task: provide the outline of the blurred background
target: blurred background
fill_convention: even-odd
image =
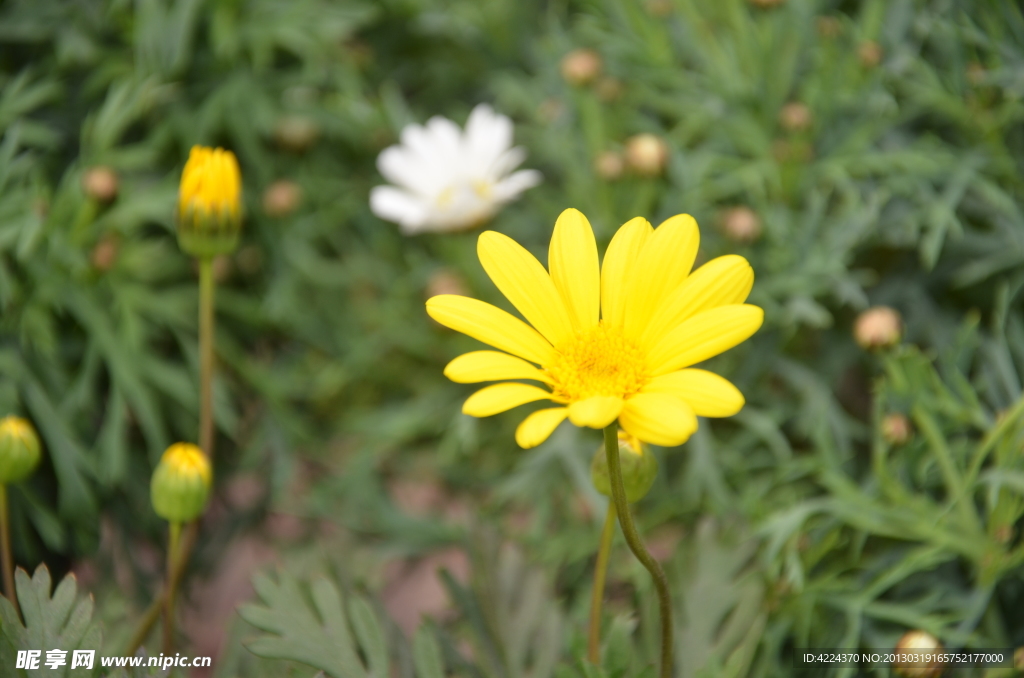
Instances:
[[[423,302],[434,293],[463,293],[509,308],[475,259],[477,231],[407,236],[369,211],[368,192],[383,181],[374,161],[406,125],[441,114],[462,126],[474,105],[488,103],[515,123],[515,139],[545,179],[487,223],[545,258],[554,219],[569,206],[588,215],[602,248],[626,219],[691,213],[702,227],[699,263],[730,252],[749,258],[757,276],[750,302],[765,308],[764,328],[709,366],[741,387],[748,404],[735,418],[708,421],[679,449],[655,449],[661,471],[650,495],[634,507],[641,530],[669,573],[677,607],[677,676],[788,676],[792,647],[893,647],[907,631],[923,631],[949,647],[1024,646],[1022,379],[1024,375],[1024,164],[1024,15],[1017,3],[960,0],[133,0],[3,0],[0,4],[0,412],[29,417],[43,438],[44,464],[31,480],[11,488],[14,550],[21,567],[46,563],[57,580],[69,572],[94,596],[106,654],[123,646],[162,580],[166,526],[150,507],[149,478],[162,451],[176,440],[194,440],[198,414],[196,269],[174,240],[174,208],[181,168],[192,144],[223,146],[237,153],[244,180],[244,241],[234,255],[217,259],[216,488],[181,593],[181,651],[215,657],[215,667],[194,676],[341,676],[253,613],[240,618],[236,606],[248,602],[330,648],[348,643],[362,660],[404,678],[639,676],[657,656],[657,616],[649,579],[619,538],[612,554],[601,671],[582,663],[594,556],[606,503],[590,484],[589,465],[601,434],[564,425],[542,447],[524,452],[513,441],[521,410],[478,421],[460,413],[471,388],[443,378],[446,361],[480,345],[429,320]],[[321,583],[347,599],[355,635],[333,636],[316,621],[333,600]],[[890,675],[880,667],[837,669],[833,675]]]

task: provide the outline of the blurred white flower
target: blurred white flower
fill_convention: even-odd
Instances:
[[[509,174],[525,160],[526,152],[522,147],[512,147],[513,127],[510,118],[496,113],[487,104],[480,104],[470,113],[464,132],[453,122],[441,116],[432,117],[425,126],[409,125],[401,132],[401,144],[388,147],[378,156],[377,165],[382,175],[394,185],[373,187],[370,197],[371,210],[379,217],[399,224],[403,233],[413,234],[425,231],[455,231],[477,226],[492,217],[501,206],[541,181],[541,174],[535,170],[522,170]]]

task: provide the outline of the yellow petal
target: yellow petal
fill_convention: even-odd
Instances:
[[[601,293],[602,317],[605,322],[619,326],[623,325],[628,283],[635,273],[635,262],[645,242],[653,231],[649,222],[641,217],[635,217],[621,226],[613,237],[606,252],[601,273]]]
[[[628,337],[638,339],[661,302],[682,283],[689,273],[696,256],[699,244],[699,232],[696,221],[690,215],[682,214],[668,219],[660,225],[646,241],[635,263],[635,273],[629,279],[624,322],[624,330]]]
[[[619,417],[620,424],[629,433],[645,442],[663,446],[676,446],[686,441],[697,428],[696,416],[688,404],[674,396],[661,393],[640,393],[627,400]]]
[[[549,249],[549,267],[552,280],[570,314],[570,319],[576,331],[588,330],[598,323],[600,308],[600,272],[596,240],[590,224],[586,217],[578,210],[570,208],[563,211],[556,222]]]
[[[539,400],[551,398],[551,393],[538,387],[514,382],[509,382],[487,386],[471,395],[465,402],[462,410],[464,414],[476,417],[487,417],[511,409],[520,405]]]
[[[498,288],[515,307],[547,340],[556,345],[571,340],[574,334],[566,307],[546,270],[536,258],[523,247],[507,236],[493,231],[486,231],[480,235],[478,242],[478,256],[486,272]]]
[[[732,383],[716,374],[701,369],[685,369],[653,378],[643,389],[642,393],[661,393],[673,395],[685,401],[693,410],[697,416],[712,417],[726,417],[734,415],[741,410],[745,402],[743,395]]]
[[[594,428],[603,428],[615,421],[623,407],[623,400],[615,396],[595,396],[570,404],[568,408],[568,414],[571,422],[576,425]]]
[[[666,334],[648,354],[648,363],[652,377],[662,375],[700,362],[734,347],[754,334],[763,322],[763,309],[750,305],[728,305],[708,310],[694,316]]]
[[[669,331],[687,319],[702,311],[719,306],[741,304],[745,301],[752,287],[754,278],[753,270],[745,258],[737,255],[726,255],[715,259],[700,267],[667,296],[655,311],[641,337],[641,344],[646,347],[653,347]]]
[[[568,413],[567,407],[559,407],[536,411],[529,415],[517,428],[515,436],[517,442],[523,449],[530,449],[543,443],[566,417]]]
[[[521,357],[538,364],[547,364],[556,356],[553,347],[534,329],[510,314],[490,304],[467,297],[455,295],[440,295],[430,298],[425,304],[429,315],[440,324],[479,340],[496,348]]]
[[[527,379],[550,383],[550,379],[546,373],[538,369],[526,361],[511,355],[495,351],[475,351],[456,357],[446,367],[443,374],[456,383],[472,383],[488,381]]]

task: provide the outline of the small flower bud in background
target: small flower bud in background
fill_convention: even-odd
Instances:
[[[738,206],[726,210],[721,216],[721,227],[726,236],[735,243],[750,243],[755,241],[760,237],[762,230],[760,218],[753,210],[745,206]]]
[[[180,186],[177,221],[179,244],[183,251],[197,258],[204,258],[232,252],[237,246],[241,228],[241,176],[237,161],[233,153],[223,149],[194,146],[183,170]]]
[[[4,485],[23,480],[31,474],[39,463],[41,456],[41,448],[39,439],[31,423],[22,418],[14,416],[7,416],[0,420],[0,484]]]
[[[110,167],[98,166],[87,169],[82,177],[82,187],[88,197],[102,203],[108,203],[114,200],[117,196],[119,188],[119,183],[117,175]]]
[[[858,58],[862,65],[867,68],[871,68],[875,67],[881,62],[883,54],[882,49],[878,43],[874,41],[864,41],[858,47],[857,52]]]
[[[303,153],[313,146],[319,138],[320,134],[319,126],[312,120],[304,116],[296,115],[286,115],[279,120],[274,130],[274,139],[282,149],[296,153]]]
[[[443,268],[434,272],[428,280],[425,291],[425,297],[428,299],[440,295],[448,295],[469,296],[470,293],[463,278],[457,273],[451,269]]]
[[[854,335],[857,342],[864,349],[874,349],[892,346],[899,342],[902,334],[902,323],[900,315],[896,310],[885,306],[879,306],[868,309],[858,316],[854,329]]]
[[[816,19],[816,28],[819,35],[825,38],[835,38],[842,32],[842,24],[836,17],[830,16],[821,16]]]
[[[264,212],[269,216],[275,218],[287,216],[296,210],[302,201],[302,191],[300,186],[294,182],[287,180],[280,180],[271,184],[265,191],[262,198]]]
[[[592,49],[580,48],[570,52],[563,57],[560,66],[562,76],[570,85],[581,86],[591,83],[600,75],[602,68],[602,60],[599,54]]]
[[[897,446],[905,444],[911,438],[912,432],[911,424],[908,418],[904,415],[900,413],[893,413],[885,416],[881,422],[881,433],[883,438],[887,443]]]
[[[235,257],[236,264],[241,272],[246,275],[254,275],[260,272],[263,266],[263,253],[259,246],[251,244],[243,247],[239,250]]]
[[[598,98],[605,102],[612,102],[618,100],[622,95],[624,88],[622,82],[616,78],[608,77],[603,77],[596,83],[595,90]]]
[[[171,522],[181,523],[190,521],[201,515],[206,505],[212,483],[212,472],[208,459],[197,446],[189,443],[175,443],[166,450],[153,474],[151,485],[151,498],[154,510],[160,517]]]
[[[622,154],[612,151],[607,151],[600,154],[594,161],[594,169],[597,175],[603,179],[611,181],[620,178],[624,170],[625,164]]]
[[[939,653],[943,651],[943,646],[939,640],[927,632],[920,630],[914,630],[906,633],[900,638],[894,649],[896,654],[922,654]],[[902,665],[894,661],[894,672],[902,678],[937,678],[942,672],[943,666],[940,661],[928,663],[922,662],[915,664],[911,663]]]
[[[672,0],[645,0],[644,5],[647,12],[652,16],[658,18],[663,18],[669,16],[674,10]]]
[[[798,102],[792,102],[785,105],[780,111],[779,118],[782,127],[788,131],[794,132],[805,130],[810,126],[812,117],[810,110],[805,104]]]
[[[665,142],[658,136],[648,133],[642,133],[629,138],[627,142],[625,152],[627,164],[638,173],[645,176],[656,176],[662,173],[668,161],[668,148]]]
[[[984,81],[986,74],[986,69],[982,64],[976,61],[972,61],[967,67],[965,73],[967,79],[970,84],[974,86],[980,85]]]
[[[640,500],[648,493],[656,477],[658,469],[657,461],[645,444],[621,429],[618,434],[620,465],[627,500],[632,503]],[[591,477],[595,488],[600,493],[608,497],[612,496],[606,451],[603,445],[595,452],[591,466]]]
[[[105,272],[111,269],[116,262],[119,249],[119,240],[115,235],[107,234],[102,237],[95,245],[90,255],[90,260],[94,268],[101,272]]]

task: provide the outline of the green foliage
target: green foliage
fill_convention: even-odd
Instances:
[[[551,4],[532,0],[143,0],[9,0],[0,7],[0,412],[26,415],[40,431],[45,458],[37,475],[10,490],[18,562],[83,558],[96,552],[101,513],[134,541],[163,538],[146,493],[152,468],[169,442],[195,440],[197,415],[196,288],[190,262],[174,243],[173,212],[177,177],[191,144],[220,144],[238,154],[246,187],[241,248],[223,266],[217,293],[217,483],[243,468],[269,479],[272,505],[290,499],[304,517],[337,522],[353,537],[352,569],[365,554],[411,557],[454,544],[479,551],[468,585],[447,579],[455,615],[403,644],[372,610],[323,579],[306,588],[288,575],[258,581],[263,604],[243,612],[265,634],[251,646],[261,654],[309,664],[333,676],[369,676],[394,666],[403,678],[641,676],[650,671],[657,629],[643,572],[614,557],[610,576],[620,607],[609,604],[602,669],[580,662],[593,553],[605,505],[589,482],[588,463],[600,441],[592,432],[563,427],[533,452],[516,451],[512,433],[522,411],[478,421],[458,413],[468,389],[443,379],[444,363],[477,345],[428,321],[422,303],[435,272],[455,272],[472,295],[507,307],[474,258],[474,234],[403,236],[367,209],[375,159],[407,123],[442,114],[459,122],[483,100],[516,121],[516,138],[546,179],[489,224],[542,254],[559,211],[575,205],[592,219],[601,247],[627,218],[692,213],[701,225],[701,262],[728,252],[748,257],[758,277],[750,300],[766,309],[765,329],[708,366],[740,386],[748,405],[732,420],[709,422],[680,450],[656,450],[660,476],[636,510],[643,534],[688,530],[669,566],[686,624],[679,627],[681,675],[787,676],[793,646],[890,647],[907,628],[928,629],[951,647],[1024,645],[1022,386],[1024,382],[1024,134],[1024,15],[1012,2],[786,0],[769,9],[741,0],[568,0]],[[671,150],[664,175],[602,178],[593,163],[640,131],[658,134]],[[866,355],[850,337],[855,314],[882,303],[901,311],[906,344],[888,353]],[[436,512],[412,516],[396,505],[391,482],[428,479],[473,516],[468,527]],[[593,86],[571,86],[558,73],[562,56],[585,45],[601,52],[604,72]],[[264,209],[263,192],[279,178],[295,182],[303,197],[290,213]],[[735,206],[749,207],[760,221],[760,238],[733,240],[726,217]],[[215,562],[238,522],[212,524],[200,543],[205,566]],[[89,169],[113,168],[119,189],[109,201],[82,186]],[[882,437],[881,421],[894,412],[909,417],[915,435],[899,446]],[[519,544],[516,557],[479,544],[481,526]],[[313,476],[296,498],[287,494],[301,468]],[[704,533],[705,517],[744,530]],[[807,117],[783,114],[795,102]],[[319,640],[298,642],[298,628]]]
[[[101,643],[101,630],[92,622],[93,602],[91,595],[79,599],[76,579],[72,576],[66,577],[51,595],[52,581],[48,568],[42,564],[31,578],[24,570],[18,569],[16,573],[17,596],[25,622],[24,626],[13,606],[5,597],[0,599],[0,662],[20,678],[32,675],[41,675],[54,678],[85,678],[92,675],[96,669],[70,668],[72,652],[78,649],[97,650]],[[43,651],[39,669],[30,672],[25,669],[15,669],[17,650],[32,650]],[[65,665],[52,670],[44,665],[47,650],[62,650],[67,652]]]

